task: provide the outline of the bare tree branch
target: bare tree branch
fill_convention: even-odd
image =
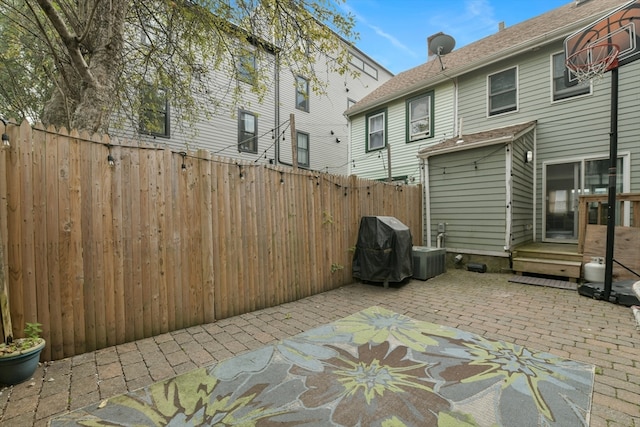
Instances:
[[[71,33],[58,13],[49,0],[37,0],[42,10],[48,18],[61,39],[61,40],[66,47],[73,65],[75,69],[86,84],[95,88],[99,87],[99,83],[89,71],[89,67],[84,58],[80,49],[80,41],[77,36]]]

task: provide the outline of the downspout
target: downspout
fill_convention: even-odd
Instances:
[[[275,93],[274,100],[275,98],[274,113],[274,135],[276,140],[274,146],[274,165],[277,166],[279,161],[280,137],[279,139],[280,123],[280,105],[279,101],[280,97],[279,95],[280,81],[279,77],[280,69],[279,53],[277,50],[275,53],[274,76],[274,89]]]
[[[280,113],[279,92],[280,82],[279,75],[280,67],[279,56],[277,56],[276,65],[276,75],[275,84],[277,96],[276,97],[276,128],[278,131],[276,138],[277,140],[275,145],[276,147],[276,152],[275,163],[287,166],[293,167],[293,163],[287,163],[281,160],[280,159],[280,124]]]
[[[537,177],[537,127],[538,126],[534,127],[533,140],[533,179],[532,188],[533,200],[533,222],[532,226],[533,232],[533,242],[537,242]]]
[[[352,155],[351,136],[352,136],[351,121],[349,117],[349,116],[344,115],[347,120],[347,156],[348,165],[347,168],[348,172],[348,176],[352,175],[353,173],[353,166],[352,168],[353,162],[348,161],[350,159],[352,159]]]
[[[505,146],[506,153],[505,154],[505,183],[506,209],[505,213],[506,217],[505,236],[505,240],[504,251],[511,251],[512,221],[512,217],[513,211],[512,206],[513,202],[512,187],[513,174],[512,170],[513,166],[513,143],[510,143]]]
[[[458,103],[459,92],[458,79],[459,78],[455,77],[452,79],[454,87],[453,106],[453,136],[461,136],[462,129],[458,127],[458,121],[459,113],[458,109],[459,101]]]
[[[432,237],[431,232],[431,222],[430,199],[430,192],[429,173],[429,169],[428,158],[422,160],[423,165],[421,172],[423,176],[422,176],[424,200],[423,207],[424,211],[423,215],[424,221],[424,236],[426,236],[426,246],[431,246]]]

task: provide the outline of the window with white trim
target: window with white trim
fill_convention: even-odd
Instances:
[[[433,91],[410,99],[406,101],[407,133],[407,142],[423,139],[432,136],[432,109]]]
[[[257,118],[253,113],[243,110],[239,110],[238,115],[238,151],[241,152],[257,153],[258,148],[257,139]]]
[[[309,112],[309,80],[301,76],[296,76],[296,108],[305,112]]]
[[[565,62],[565,52],[552,55],[552,81],[553,101],[556,101],[582,95],[589,94],[591,93],[591,83],[580,84],[577,80],[570,82],[568,76],[569,71],[566,67]]]
[[[517,84],[517,66],[488,76],[488,114],[491,116],[517,110]]]
[[[256,80],[256,56],[254,51],[249,49],[242,49],[237,64],[237,72],[238,80],[253,85]]]
[[[297,146],[297,158],[298,166],[305,167],[309,167],[310,164],[309,135],[308,133],[298,131],[296,132]]]
[[[170,137],[170,126],[169,105],[165,89],[159,89],[148,86],[142,90],[141,99],[141,107],[139,119],[139,131],[142,133],[157,136]]]
[[[386,146],[386,111],[382,111],[380,112],[374,113],[367,116],[367,141],[366,150],[370,151],[382,149]]]

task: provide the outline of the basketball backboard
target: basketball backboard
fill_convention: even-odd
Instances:
[[[564,42],[566,59],[580,51],[598,45],[607,43],[617,45],[619,49],[617,60],[618,67],[640,58],[640,40],[638,32],[640,24],[640,0],[633,0],[612,11],[598,20],[567,37]]]

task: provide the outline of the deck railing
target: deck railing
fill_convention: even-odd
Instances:
[[[589,224],[606,225],[607,219],[608,195],[603,193],[602,195],[587,195],[579,197],[579,220],[578,249],[579,253],[583,253],[585,242],[587,226]],[[640,228],[640,193],[620,193],[616,195],[616,202],[627,202],[631,203],[631,216],[629,224],[622,223],[622,225]]]

